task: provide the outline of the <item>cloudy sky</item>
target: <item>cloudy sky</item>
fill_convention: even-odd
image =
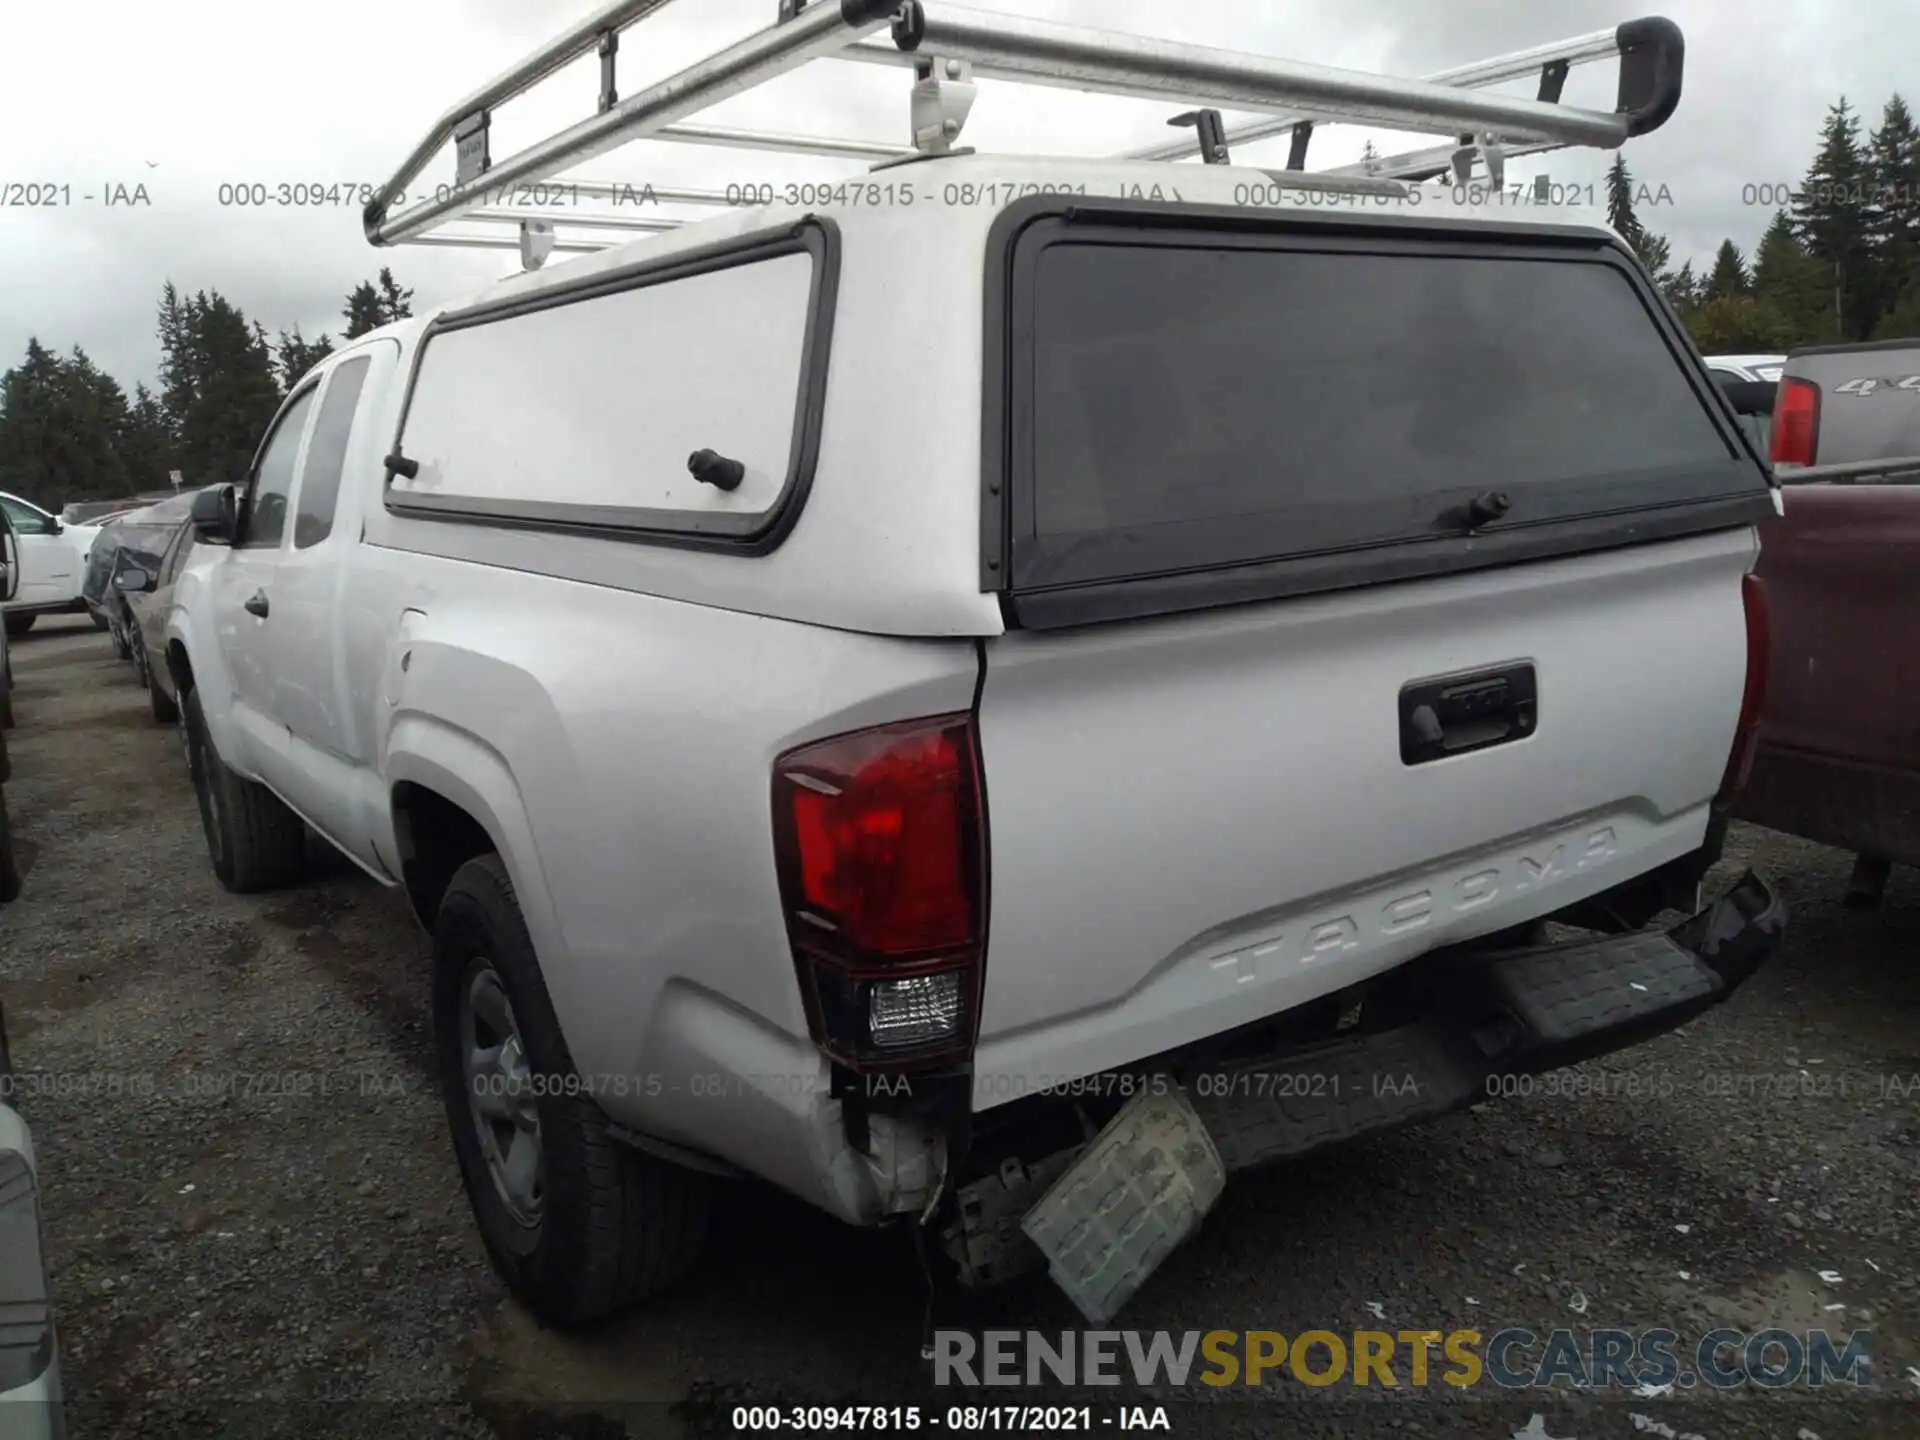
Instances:
[[[220,204],[221,185],[375,183],[385,178],[447,106],[602,0],[338,0],[299,6],[267,0],[13,4],[0,11],[0,200],[19,200],[19,185],[68,186],[72,203],[46,208],[0,205],[0,368],[17,362],[30,335],[62,351],[78,343],[129,389],[157,372],[154,309],[162,284],[218,289],[273,332],[297,325],[309,336],[338,328],[343,294],[387,263],[421,303],[452,300],[518,267],[512,254],[405,247],[376,251],[362,238],[356,206],[242,208]],[[1826,108],[1844,92],[1871,125],[1898,86],[1920,106],[1920,0],[1662,0],[1688,39],[1686,93],[1673,121],[1626,148],[1635,177],[1673,199],[1640,217],[1698,263],[1728,234],[1749,251],[1771,215],[1751,188],[1795,182],[1805,170]],[[986,7],[1410,77],[1614,25],[1645,11],[1625,0],[985,0]],[[984,82],[965,138],[979,147],[1095,154],[1164,138],[1167,107]],[[710,113],[711,120],[761,128],[903,141],[908,77],[904,71],[822,62]],[[680,0],[625,36],[620,89],[626,95],[771,21],[776,0]],[[851,165],[639,142],[579,169],[585,178],[711,186],[857,174]],[[495,116],[493,153],[500,158],[592,111],[597,62],[590,57]],[[1578,185],[1598,181],[1609,155],[1566,151],[1514,167]],[[1566,99],[1610,108],[1615,66],[1608,61],[1576,71]],[[1326,130],[1315,137],[1314,164],[1354,159],[1366,136]],[[114,186],[145,186],[150,205],[105,205]],[[1282,165],[1284,138],[1242,156]],[[450,153],[422,179],[452,179]],[[1408,137],[1381,137],[1383,151],[1408,147]]]

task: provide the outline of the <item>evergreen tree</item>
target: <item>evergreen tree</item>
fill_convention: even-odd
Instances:
[[[1920,279],[1910,285],[1881,316],[1871,337],[1874,340],[1909,339],[1920,341]]]
[[[1796,235],[1790,215],[1778,211],[1757,248],[1752,273],[1752,290],[1760,309],[1776,317],[1786,343],[1771,348],[1783,350],[1795,345],[1832,340],[1831,315],[1823,297],[1825,286],[1819,263],[1808,256]]]
[[[297,323],[291,332],[280,331],[276,355],[282,389],[290,392],[295,383],[310,370],[333,353],[333,343],[329,335],[323,334],[311,342],[304,340]]]
[[[1867,143],[1868,219],[1871,245],[1877,261],[1876,312],[1892,311],[1920,281],[1920,130],[1901,96],[1896,94],[1885,106],[1881,123]]]
[[[177,467],[173,462],[174,441],[160,402],[143,384],[137,384],[129,409],[127,437],[121,450],[129,478],[130,494],[165,488],[168,483],[168,472]]]
[[[1873,266],[1869,184],[1866,159],[1860,143],[1857,117],[1844,97],[1827,112],[1820,147],[1792,204],[1795,231],[1808,254],[1821,264],[1826,287],[1827,330],[1836,339],[1860,339],[1872,331],[1877,297]]]
[[[387,323],[411,317],[412,289],[402,289],[395,280],[389,268],[383,266],[378,275],[378,281],[382,310]]]
[[[1634,212],[1632,181],[1626,166],[1623,153],[1616,151],[1614,160],[1606,175],[1606,211],[1609,224],[1630,245],[1638,249],[1638,242],[1644,231]]]
[[[99,371],[81,349],[64,361],[33,338],[29,340],[25,361],[0,378],[0,487],[53,511],[75,500],[117,497],[128,493],[127,472],[115,442],[126,429],[126,399],[116,383]]]
[[[1714,265],[1705,285],[1703,300],[1713,300],[1750,294],[1751,282],[1744,258],[1731,238],[1724,240],[1716,253]]]
[[[382,267],[375,282],[363,282],[349,293],[343,314],[346,321],[343,338],[352,340],[376,328],[400,319],[410,318],[412,290],[400,287],[388,267]]]
[[[282,398],[269,347],[262,330],[218,293],[200,292],[183,309],[195,385],[192,401],[180,424],[180,455],[188,485],[241,480]]]
[[[1678,271],[1665,274],[1655,271],[1663,294],[1677,313],[1684,315],[1696,306],[1701,298],[1701,285],[1693,272],[1691,261],[1686,261]],[[1666,241],[1659,239],[1655,255],[1664,265],[1666,253]]]

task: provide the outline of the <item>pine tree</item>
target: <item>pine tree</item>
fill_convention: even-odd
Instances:
[[[1844,97],[1828,111],[1819,149],[1792,204],[1795,231],[1807,253],[1820,263],[1825,273],[1830,333],[1837,339],[1862,339],[1873,329],[1876,289],[1873,263],[1867,163],[1860,144],[1858,119]]]
[[[187,336],[195,370],[196,390],[180,429],[182,468],[190,485],[242,480],[282,397],[265,334],[219,293],[200,292],[185,307]]]
[[[52,511],[76,500],[115,498],[128,493],[128,475],[120,449],[128,430],[127,402],[119,386],[95,367],[83,350],[77,348],[64,360],[30,338],[25,362],[0,378],[0,486]]]
[[[160,403],[142,384],[137,384],[129,409],[128,434],[121,453],[129,476],[130,494],[165,488],[169,471],[178,467],[173,463],[173,440]]]
[[[1622,153],[1616,151],[1615,158],[1606,175],[1606,211],[1609,224],[1630,245],[1638,249],[1638,241],[1645,232],[1634,212],[1632,181]]]
[[[1747,295],[1751,289],[1751,281],[1744,258],[1731,238],[1724,240],[1716,253],[1714,265],[1705,285],[1703,299],[1710,300]]]
[[[411,300],[414,292],[410,289],[402,289],[395,280],[389,268],[383,266],[378,275],[378,281],[382,310],[386,323],[412,317]]]
[[[310,370],[333,353],[333,343],[330,336],[323,334],[311,342],[304,340],[297,323],[291,332],[280,331],[276,354],[280,380],[283,388],[290,392],[295,383]]]
[[[1823,299],[1825,286],[1819,263],[1808,256],[1796,235],[1791,217],[1785,211],[1777,212],[1756,250],[1752,273],[1752,290],[1759,309],[1777,318],[1784,343],[1769,348],[1780,350],[1835,338],[1829,327],[1832,319]]]
[[[1868,226],[1878,269],[1875,301],[1882,318],[1874,333],[1878,337],[1888,317],[1920,283],[1920,130],[1901,96],[1895,94],[1885,106],[1881,125],[1872,133],[1866,150],[1869,187]]]
[[[170,435],[177,443],[180,421],[192,403],[196,381],[193,360],[187,336],[185,311],[172,280],[165,282],[159,310],[158,333],[161,349],[161,410]]]

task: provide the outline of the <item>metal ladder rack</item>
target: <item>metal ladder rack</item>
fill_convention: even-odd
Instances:
[[[1112,31],[979,11],[931,0],[779,0],[772,25],[623,99],[616,84],[621,35],[671,0],[612,0],[447,110],[365,209],[364,230],[374,246],[413,243],[519,249],[524,266],[535,269],[554,251],[593,251],[684,222],[658,213],[660,202],[704,207],[731,203],[728,192],[560,178],[567,169],[640,139],[862,161],[877,168],[955,152],[981,78],[1066,88],[1174,104],[1180,137],[1105,159],[1229,164],[1234,150],[1283,135],[1290,141],[1285,168],[1255,167],[1291,185],[1337,191],[1398,191],[1405,184],[1447,175],[1462,183],[1480,169],[1499,188],[1506,158],[1576,146],[1613,148],[1666,122],[1680,98],[1685,47],[1678,27],[1657,16],[1414,79],[1381,76]],[[912,72],[906,143],[779,134],[694,122],[708,108],[821,58],[905,68]],[[591,52],[600,58],[595,114],[504,159],[489,152],[492,112]],[[1446,143],[1314,172],[1304,164],[1314,126],[1351,123],[1452,139]],[[1562,88],[1572,66],[1619,57],[1617,107],[1604,112],[1561,103]],[[571,197],[610,201],[613,211],[563,214],[509,203],[515,189],[560,184]],[[455,149],[455,180],[416,197],[409,190],[449,141]],[[1538,75],[1533,99],[1488,93],[1485,87]],[[1221,110],[1256,111],[1258,119],[1229,129]],[[646,203],[647,214],[619,211],[623,193]]]

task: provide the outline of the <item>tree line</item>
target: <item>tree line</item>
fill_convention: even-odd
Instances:
[[[180,471],[187,486],[241,478],[266,428],[293,384],[334,350],[329,333],[307,340],[296,326],[273,337],[216,290],[184,295],[169,280],[158,303],[159,395],[137,383],[131,396],[78,346],[60,355],[31,337],[24,360],[0,377],[0,488],[54,512],[71,501],[115,499],[170,489],[170,471]],[[363,282],[347,295],[342,312],[345,341],[411,314],[412,290],[401,287],[387,267],[373,281]]]
[[[1695,274],[1691,261],[1672,269],[1669,242],[1646,227],[1635,213],[1636,188],[1622,157],[1617,155],[1607,179],[1608,220],[1633,245],[1704,354],[1784,353],[1795,346],[1920,336],[1920,132],[1902,96],[1887,101],[1879,125],[1863,137],[1860,118],[1844,96],[1828,111],[1815,155],[1789,203],[1776,211],[1750,260],[1731,239],[1723,240],[1706,275]]]

